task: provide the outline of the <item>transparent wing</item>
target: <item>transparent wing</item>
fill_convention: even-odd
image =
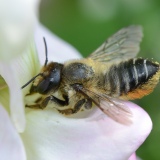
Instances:
[[[83,88],[82,90],[81,88],[81,92],[83,92],[83,94],[89,97],[97,106],[98,107],[107,115],[114,120],[122,124],[129,125],[133,122],[131,120],[132,114],[132,113],[130,109],[123,103],[123,101],[116,98],[108,97],[110,96],[106,95],[98,93],[98,94],[91,91]]]
[[[130,118],[132,115],[131,111],[130,110],[121,100],[109,97],[108,96],[108,101],[104,100],[100,100],[100,104],[99,108],[106,114],[114,120],[120,123],[127,125],[131,124],[132,122]]]
[[[128,27],[120,30],[112,36],[105,41],[101,46],[90,55],[87,57],[94,60],[102,62],[120,61],[129,59],[135,57],[139,51],[140,48],[139,45],[142,39],[143,35],[141,26],[135,26],[133,25]]]

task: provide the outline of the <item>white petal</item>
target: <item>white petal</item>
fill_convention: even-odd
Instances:
[[[22,55],[7,63],[8,62],[2,63],[1,61],[0,66],[0,75],[4,78],[6,82],[9,87],[10,95],[10,109],[11,117],[13,121],[13,123],[18,131],[19,132],[23,132],[25,128],[25,120],[24,105],[23,94],[21,88],[21,86],[25,84],[30,78],[34,76],[39,68],[38,58],[35,50],[34,45],[33,45],[25,51]],[[28,91],[26,90],[25,89],[26,92],[25,93]]]
[[[5,80],[9,87],[10,93],[10,102],[11,116],[14,123],[18,131],[21,132],[24,130],[25,125],[25,121],[23,105],[23,100],[22,93],[19,87],[19,80],[14,71],[14,69],[10,64],[4,63],[0,63],[0,73]]]
[[[22,135],[28,158],[28,160],[45,160],[43,159],[51,160],[56,159],[75,160],[107,160],[105,159],[114,160],[121,160],[128,159],[136,150],[143,142],[149,134],[152,127],[152,123],[147,113],[142,109],[136,105],[132,103],[127,103],[133,114],[133,124],[129,126],[122,125],[114,121],[102,113],[99,109],[93,114],[87,118],[79,119],[67,118],[59,114],[52,109],[38,110],[29,110],[27,114],[27,126],[25,131]]]
[[[23,145],[21,140],[18,134],[13,126],[7,113],[1,105],[0,106],[0,159],[3,160],[26,160],[26,157]]]
[[[17,0],[11,0],[13,1],[7,0],[1,0],[0,3],[0,21],[1,19],[0,28],[0,59],[3,60],[8,60],[14,57],[22,52],[29,42],[30,39],[33,35],[34,28],[37,20],[37,12],[39,1],[40,0],[23,0],[25,1]]]
[[[73,47],[66,42],[61,39],[52,33],[47,29],[43,26],[42,25],[38,25],[37,30],[36,28],[35,39],[37,48],[40,61],[40,62],[43,66],[45,59],[45,49],[43,39],[44,36],[45,38],[47,43],[48,53],[48,60],[51,61],[63,62],[70,59],[76,59],[81,57],[78,51]]]

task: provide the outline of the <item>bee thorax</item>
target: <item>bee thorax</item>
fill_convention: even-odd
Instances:
[[[93,75],[93,72],[92,67],[86,65],[86,64],[78,62],[74,62],[76,63],[72,63],[64,67],[63,74],[65,79],[71,82],[71,83],[74,82],[72,83],[77,83],[89,80]]]

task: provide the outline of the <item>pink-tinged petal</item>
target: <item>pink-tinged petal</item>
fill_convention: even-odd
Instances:
[[[0,105],[0,119],[1,117],[0,124],[0,159],[3,160],[26,160],[26,157],[23,144],[22,143],[21,139],[17,132],[13,126],[7,113],[5,109]]]
[[[135,153],[133,153],[129,158],[128,160],[143,160],[136,156],[136,153]]]
[[[19,54],[21,54],[29,43],[29,41],[33,35],[34,30],[37,22],[37,18],[38,10],[39,0],[23,0],[25,1],[17,0],[8,1],[10,0],[1,0],[0,3],[0,17],[1,21],[0,26],[0,59],[3,60],[9,60],[13,58]]]
[[[130,108],[130,109],[133,114],[132,119],[132,125],[123,125],[116,122],[111,119],[107,116],[102,113],[98,108],[94,109],[91,114],[83,118],[68,118],[58,113],[53,109],[38,110],[34,110],[28,109],[27,118],[27,124],[25,132],[22,135],[28,158],[28,160],[43,160],[45,159],[50,160],[54,159],[61,160],[59,159],[72,160],[110,160],[127,160],[137,149],[144,141],[150,132],[152,127],[152,123],[150,118],[146,112],[141,108],[135,104],[129,102],[125,104]]]
[[[43,26],[42,25],[38,25],[35,34],[35,40],[39,57],[41,65],[43,65],[45,60],[45,49],[44,44],[43,37],[45,37],[47,43],[48,53],[48,58],[49,62],[52,61],[63,62],[70,59],[76,59],[81,57],[78,51],[73,47],[69,44],[58,37],[52,33],[47,29]]]
[[[134,152],[129,158],[128,160],[137,160],[136,155]]]

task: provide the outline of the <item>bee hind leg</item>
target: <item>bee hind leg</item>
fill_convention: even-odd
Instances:
[[[70,109],[58,110],[60,113],[67,115],[74,114],[78,112],[79,110],[80,112],[80,110],[83,106],[87,109],[90,109],[92,106],[92,101],[89,99],[83,99],[79,100],[75,105],[74,108]]]
[[[92,108],[92,100],[88,98],[89,99],[86,99],[84,106],[85,110],[86,108],[87,110]]]

